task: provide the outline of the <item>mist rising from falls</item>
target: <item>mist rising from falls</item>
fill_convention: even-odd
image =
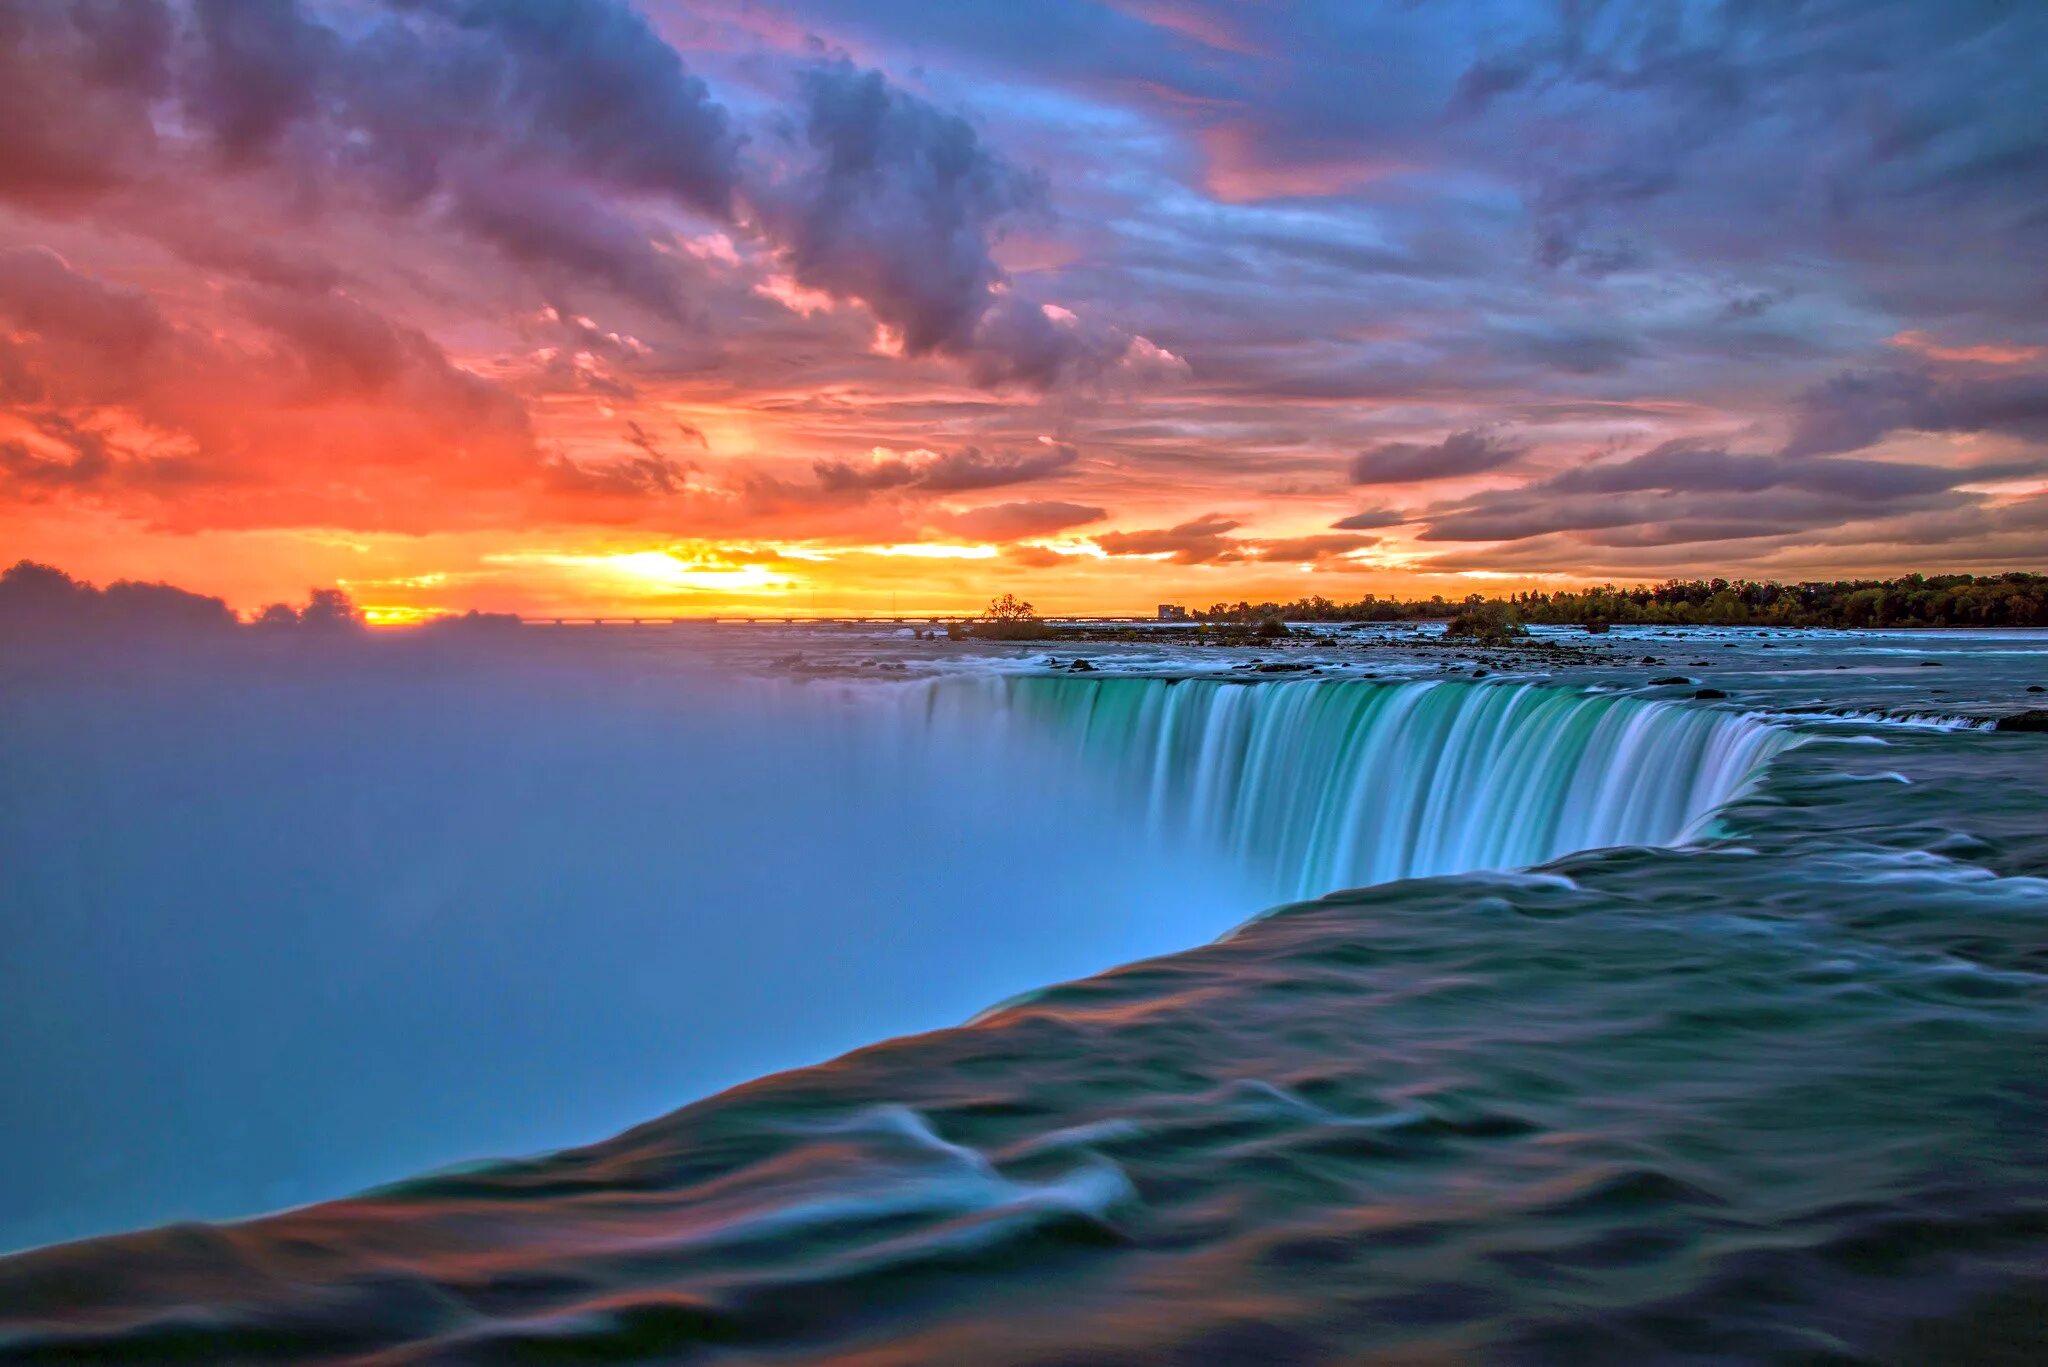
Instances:
[[[942,730],[1000,717],[1020,744],[1064,746],[1082,770],[1106,776],[1140,806],[1148,831],[1234,855],[1278,898],[1307,896],[1406,877],[1531,865],[1583,848],[1680,842],[1788,742],[1784,732],[1743,716],[1675,703],[1584,694],[1533,685],[1282,681],[1242,684],[1202,680],[1014,676],[946,681],[931,691],[930,713]]]

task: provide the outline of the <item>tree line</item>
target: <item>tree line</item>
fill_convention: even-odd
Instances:
[[[23,631],[205,634],[243,629],[270,631],[305,631],[324,634],[356,632],[363,628],[363,618],[345,592],[335,588],[311,589],[304,607],[273,602],[245,624],[219,597],[197,594],[169,584],[119,580],[102,588],[78,579],[55,567],[23,559],[0,574],[0,627]]]
[[[1472,594],[1462,600],[1384,598],[1371,594],[1347,603],[1314,596],[1283,603],[1219,603],[1192,615],[1206,622],[1250,623],[1277,616],[1289,621],[1391,622],[1453,618],[1489,602],[1502,603],[1516,621],[1538,624],[1588,624],[1751,625],[1797,627],[2048,627],[2048,575],[2013,572],[1993,575],[1910,575],[1888,580],[1864,579],[1791,583],[1742,579],[1669,580],[1657,585],[1633,587],[1607,585],[1571,591],[1514,593],[1503,600]]]

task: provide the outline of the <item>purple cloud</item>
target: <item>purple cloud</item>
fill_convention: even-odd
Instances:
[[[1462,477],[1492,471],[1513,462],[1525,453],[1524,449],[1476,429],[1454,433],[1438,443],[1424,445],[1406,442],[1381,443],[1358,454],[1349,465],[1350,482],[1356,485],[1393,484]]]
[[[864,493],[895,489],[914,489],[928,493],[958,493],[1036,481],[1061,474],[1078,459],[1078,452],[1070,446],[1054,444],[1025,450],[988,451],[972,446],[927,457],[892,456],[863,465],[845,461],[819,461],[813,467],[821,488],[831,493]]]

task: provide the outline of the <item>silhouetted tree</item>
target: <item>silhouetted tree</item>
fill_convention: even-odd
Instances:
[[[0,576],[0,617],[24,623],[37,619],[68,620],[92,609],[98,592],[90,585],[80,583],[56,567],[22,559]]]
[[[1036,614],[1033,605],[1009,593],[1005,593],[992,600],[983,614],[983,620],[994,622],[1017,622],[1035,620]]]
[[[178,633],[227,629],[236,626],[236,618],[221,599],[192,593],[167,584],[117,581],[103,591],[50,566],[24,559],[0,575],[0,623],[12,630],[51,633],[119,632]]]
[[[336,588],[310,590],[309,602],[298,614],[299,624],[306,629],[325,632],[360,630],[364,624],[363,619],[346,593]]]
[[[973,636],[981,639],[1004,640],[1030,640],[1051,638],[1055,634],[1051,628],[1037,618],[1033,605],[1017,598],[1012,594],[1006,593],[991,601],[980,620],[970,629]]]

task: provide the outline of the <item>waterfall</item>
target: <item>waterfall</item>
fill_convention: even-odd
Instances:
[[[1010,740],[1063,752],[1083,773],[1104,776],[1135,804],[1150,831],[1229,852],[1281,897],[1300,897],[1407,877],[1533,865],[1582,848],[1683,842],[1790,740],[1785,732],[1749,717],[1681,703],[1596,695],[1537,685],[1441,682],[1281,681],[1238,683],[1203,680],[997,676],[939,681],[930,689],[926,715],[941,726],[988,726],[997,715]]]

